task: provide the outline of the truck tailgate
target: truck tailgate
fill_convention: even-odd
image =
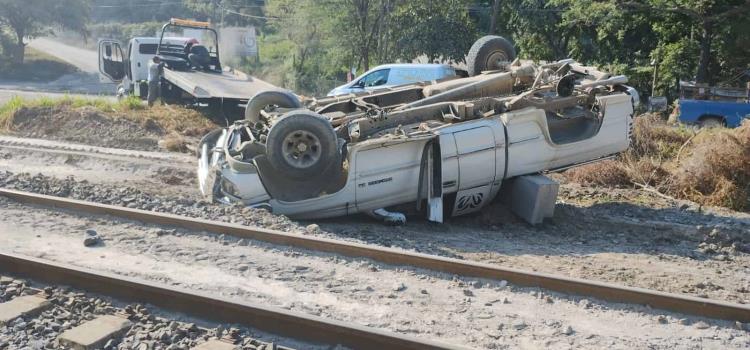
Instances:
[[[281,90],[280,88],[261,80],[247,75],[241,72],[219,72],[185,71],[179,71],[164,69],[164,78],[168,81],[197,98],[210,98],[241,99],[246,100],[261,91],[272,90]]]

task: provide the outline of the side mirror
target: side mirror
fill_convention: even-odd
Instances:
[[[105,55],[109,57],[113,56],[112,55],[112,46],[108,44],[105,47]]]

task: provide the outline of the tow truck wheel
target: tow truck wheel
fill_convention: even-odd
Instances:
[[[483,71],[494,70],[498,70],[502,69],[504,64],[511,62],[516,59],[516,53],[512,43],[503,37],[499,36],[493,36],[489,35],[478,39],[472,46],[467,56],[467,66],[469,75],[474,76],[479,74]]]
[[[341,157],[335,132],[329,121],[317,114],[306,110],[295,110],[283,115],[271,128],[266,139],[266,149],[267,157],[272,166],[278,171],[293,179],[301,179],[320,174],[335,162],[339,162]]]
[[[249,100],[245,110],[245,119],[255,123],[259,122],[261,116],[260,111],[270,107],[293,108],[301,108],[302,106],[297,96],[287,91],[263,91],[255,95]]]

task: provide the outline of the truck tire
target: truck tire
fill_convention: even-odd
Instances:
[[[340,162],[341,156],[335,131],[329,121],[316,113],[306,110],[295,110],[289,112],[276,121],[268,133],[266,143],[266,155],[271,165],[279,172],[293,179],[302,179],[312,177],[321,173],[335,162]]]
[[[470,76],[474,76],[479,74],[483,71],[494,70],[498,70],[503,67],[498,63],[505,62],[512,62],[516,57],[516,53],[512,43],[503,37],[488,35],[477,40],[472,46],[467,56],[467,69]]]
[[[260,111],[270,106],[274,106],[284,108],[301,108],[302,105],[297,96],[287,91],[263,91],[255,95],[249,100],[245,110],[245,119],[255,123],[260,121]]]
[[[725,123],[723,119],[719,117],[704,117],[700,119],[700,124],[701,128],[715,128],[724,127]]]

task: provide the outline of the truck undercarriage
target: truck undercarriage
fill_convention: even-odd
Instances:
[[[361,212],[371,213],[389,206],[412,202],[427,209],[428,218],[442,222],[443,213],[458,215],[478,210],[496,196],[503,180],[589,161],[617,153],[627,148],[633,107],[638,95],[624,84],[628,80],[567,60],[543,64],[516,60],[510,62],[488,58],[510,56],[491,54],[507,47],[501,40],[480,40],[485,56],[470,58],[472,62],[484,62],[480,73],[472,77],[420,83],[379,91],[318,99],[300,100],[290,92],[274,91],[261,92],[249,100],[244,120],[228,128],[214,131],[201,140],[199,178],[204,194],[216,200],[268,207],[273,211],[298,217],[326,217]]]

